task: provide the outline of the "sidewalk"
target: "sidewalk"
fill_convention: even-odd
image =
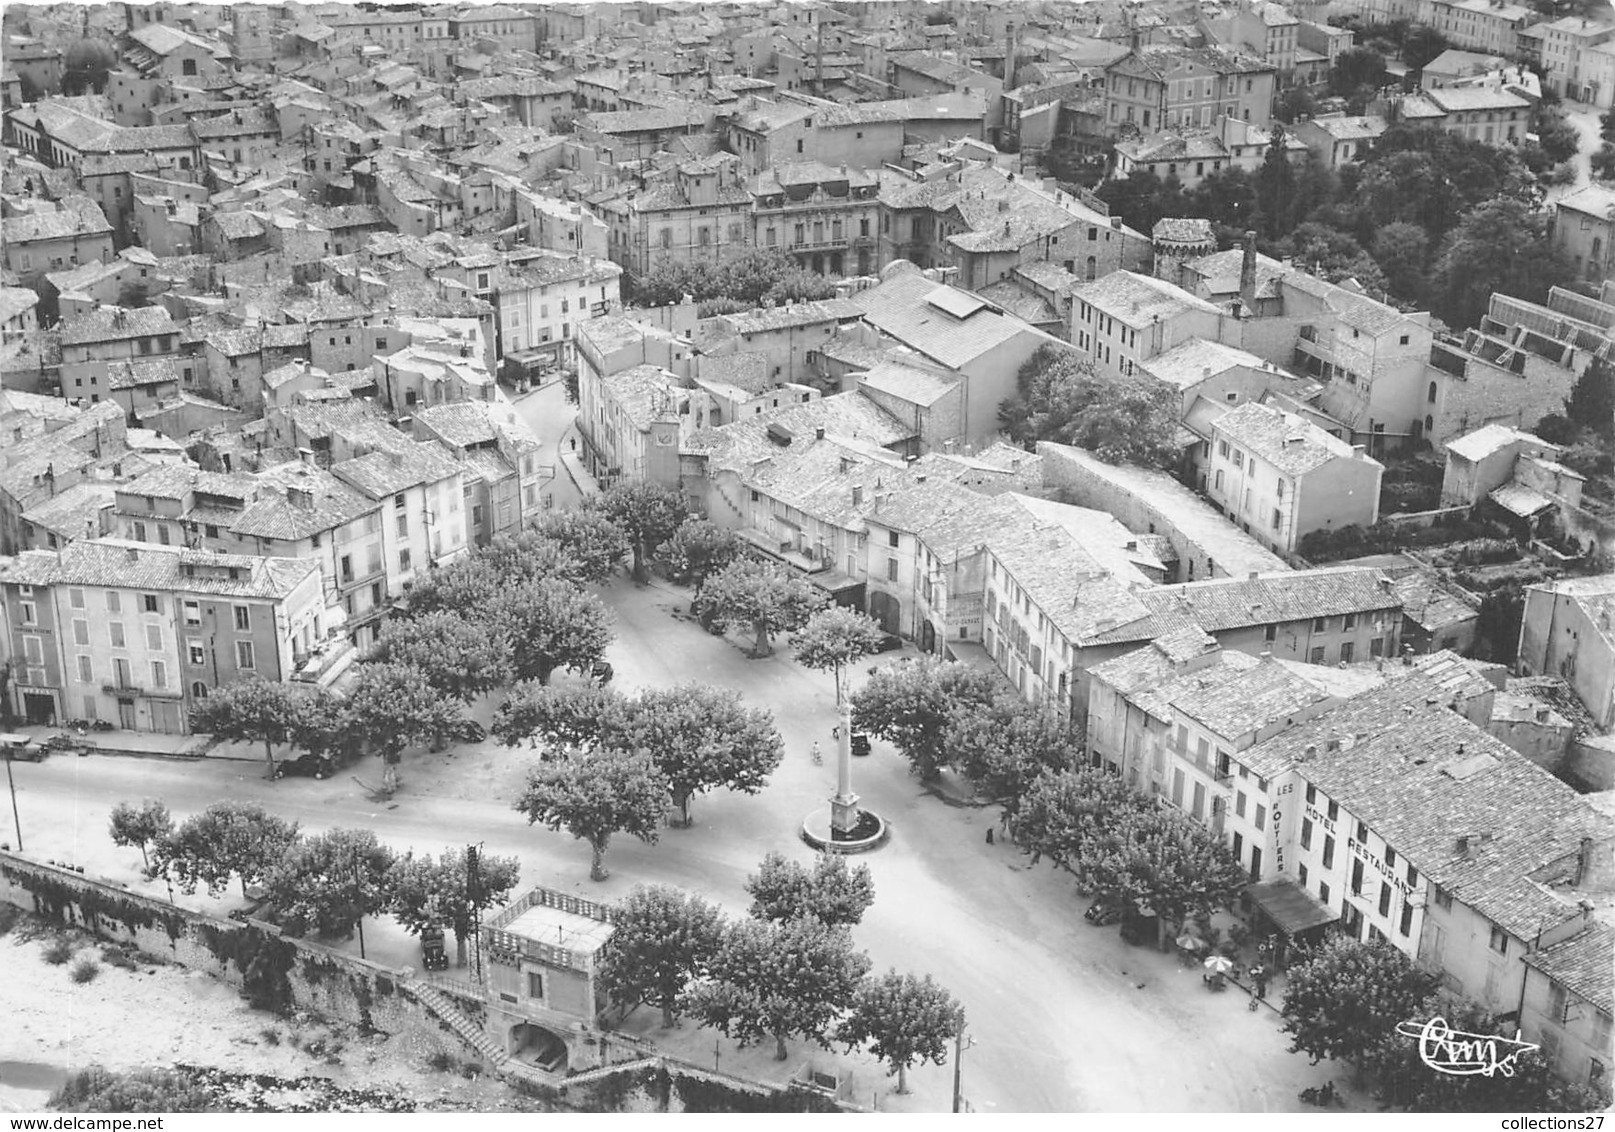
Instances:
[[[211,736],[198,734],[188,735],[122,730],[101,731],[89,730],[80,735],[63,727],[29,725],[10,728],[13,733],[31,736],[39,744],[53,736],[63,734],[69,735],[79,744],[98,754],[149,757],[200,758],[210,754]],[[65,757],[69,752],[53,752],[50,757]]]

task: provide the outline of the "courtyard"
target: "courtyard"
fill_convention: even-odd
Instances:
[[[893,826],[889,845],[865,858],[875,878],[876,902],[853,933],[879,973],[889,968],[932,975],[960,999],[970,1019],[962,1092],[976,1111],[1294,1111],[1301,1088],[1347,1077],[1347,1070],[1290,1053],[1273,1010],[1247,1011],[1243,993],[1207,994],[1197,972],[1154,950],[1125,945],[1116,929],[1085,924],[1072,878],[1045,864],[1034,869],[1013,845],[985,843],[998,809],[947,804],[923,789],[890,747],[876,742],[873,756],[854,763],[854,789]],[[437,853],[447,845],[480,841],[487,852],[520,856],[523,887],[539,884],[607,902],[639,883],[669,883],[698,892],[738,917],[746,912],[745,878],[771,849],[806,862],[812,853],[796,836],[802,817],[833,792],[834,759],[815,766],[809,752],[815,740],[829,752],[835,708],[831,678],[796,665],[784,640],[770,659],[751,660],[735,641],[707,634],[685,616],[689,593],[660,583],[639,587],[619,576],[604,592],[617,617],[617,639],[608,654],[623,692],[693,680],[735,688],[751,704],[772,710],[786,746],[786,759],[759,796],[716,793],[695,798],[692,829],[666,829],[655,846],[617,836],[606,857],[610,880],[591,883],[587,845],[525,822],[510,803],[536,753],[488,744],[406,754],[401,792],[380,803],[360,783],[380,777],[371,759],[328,781],[263,779],[261,752],[245,750],[203,761],[63,756],[15,768],[24,835],[30,855],[82,864],[89,875],[141,887],[138,853],[113,847],[106,833],[108,812],[119,801],[159,797],[181,818],[221,798],[258,799],[309,830],[367,826],[395,849]],[[689,1022],[670,1034],[659,1029],[653,1011],[641,1009],[625,1027],[693,1060],[718,1058],[724,1071],[776,1075],[810,1060],[852,1075],[859,1104],[876,1099],[881,1110],[946,1111],[951,1103],[952,1065],[910,1071],[911,1095],[899,1097],[874,1061],[792,1042],[790,1063],[775,1063],[767,1047],[744,1051]],[[364,933],[369,958],[393,966],[419,966],[419,945],[390,919],[371,919]],[[200,895],[187,901],[222,913],[239,902]],[[482,703],[476,714],[486,722],[494,705]]]

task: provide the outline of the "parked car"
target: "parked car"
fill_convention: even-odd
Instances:
[[[335,768],[330,759],[322,755],[306,754],[295,759],[282,761],[276,764],[275,778],[292,777],[309,777],[320,780],[330,777]]]
[[[451,732],[452,736],[459,741],[473,743],[483,742],[487,737],[486,729],[477,721],[470,719],[464,719],[455,725]]]
[[[1122,909],[1118,906],[1108,903],[1101,898],[1091,903],[1084,916],[1088,922],[1097,926],[1107,926],[1119,922],[1122,917]]]

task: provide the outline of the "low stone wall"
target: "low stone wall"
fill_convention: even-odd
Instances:
[[[1380,521],[1396,530],[1411,529],[1425,529],[1455,519],[1468,519],[1472,509],[1469,505],[1462,505],[1415,512],[1396,513],[1381,516]]]
[[[409,992],[409,982],[398,972],[306,940],[287,938],[273,925],[249,919],[223,919],[178,907],[9,852],[0,852],[0,900],[44,917],[81,928],[111,942],[131,945],[141,952],[210,975],[240,989],[253,1006],[281,1014],[301,1011],[388,1035],[410,1033],[459,1052],[458,1039],[439,1040],[441,1024]]]

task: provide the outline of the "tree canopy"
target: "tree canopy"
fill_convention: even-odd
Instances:
[[[510,635],[510,669],[516,680],[546,683],[557,668],[572,668],[586,673],[594,663],[601,660],[613,637],[612,614],[598,597],[565,580],[554,578],[523,582],[500,591],[488,604],[484,615]]]
[[[173,832],[174,825],[167,807],[162,802],[147,799],[138,808],[126,802],[119,802],[110,813],[109,830],[113,843],[120,846],[135,847],[142,851],[143,867],[150,868],[149,848]]]
[[[717,908],[698,897],[667,885],[637,886],[612,911],[613,931],[601,953],[600,990],[618,1004],[648,1004],[661,1010],[664,1029],[677,1022],[688,986],[708,974],[724,937],[725,919]]]
[[[556,544],[577,565],[576,580],[599,584],[606,581],[615,567],[629,552],[628,539],[621,527],[602,511],[581,508],[545,512],[531,527],[535,534]]]
[[[855,730],[879,736],[896,744],[922,780],[933,780],[955,759],[946,745],[945,738],[952,712],[992,704],[1000,689],[1000,677],[969,665],[925,657],[879,668],[852,697],[852,723]]]
[[[772,653],[771,637],[774,633],[796,629],[805,623],[809,616],[828,601],[826,595],[805,578],[784,566],[752,557],[737,560],[707,580],[695,608],[704,621],[719,626],[748,625],[755,633],[754,656],[766,656]]]
[[[602,862],[613,833],[625,832],[649,844],[656,843],[668,806],[669,784],[648,754],[609,750],[573,752],[541,764],[530,772],[528,783],[515,808],[526,815],[530,823],[566,831],[591,845],[591,879],[602,881],[609,876]]]
[[[646,689],[610,717],[610,727],[601,742],[621,750],[647,752],[668,784],[679,825],[690,825],[689,806],[693,795],[720,787],[751,795],[760,791],[783,758],[783,742],[768,711],[743,706],[737,691],[687,682],[670,689]]]
[[[1401,951],[1386,941],[1363,942],[1331,934],[1308,960],[1290,968],[1283,1007],[1284,1031],[1291,1036],[1292,1052],[1308,1053],[1314,1063],[1327,1058],[1346,1059],[1361,1066],[1382,1044],[1400,1022],[1415,1018],[1421,1005],[1436,989],[1436,977],[1417,967]]]
[[[868,865],[851,866],[845,854],[821,853],[810,869],[774,851],[765,856],[757,872],[748,878],[744,889],[754,898],[748,914],[760,919],[783,922],[806,916],[828,925],[856,925],[874,900],[873,880]]]
[[[675,581],[693,586],[694,594],[698,598],[707,578],[725,568],[742,555],[743,545],[735,533],[708,520],[692,516],[685,519],[666,542],[663,551],[668,572]]]
[[[1477,325],[1495,292],[1535,301],[1544,296],[1550,287],[1568,282],[1573,274],[1563,252],[1548,240],[1547,221],[1519,200],[1501,197],[1484,202],[1468,211],[1444,241],[1437,256],[1432,281],[1432,305],[1451,326]]]
[[[1016,396],[1003,403],[999,412],[1000,423],[1014,442],[1030,449],[1041,439],[1087,448],[1106,461],[1166,468],[1175,467],[1179,456],[1176,440],[1178,401],[1166,385],[1144,376],[1098,376],[1091,361],[1070,350],[1044,345],[1019,368]]]
[[[300,838],[296,824],[269,813],[259,804],[226,801],[212,804],[201,813],[186,819],[153,846],[151,872],[158,876],[167,876],[186,894],[194,893],[198,884],[205,884],[211,896],[221,894],[233,875],[239,879],[244,896],[249,885],[260,883],[280,863]]]
[[[470,620],[459,614],[440,609],[411,618],[395,618],[384,624],[379,641],[371,654],[371,660],[415,668],[438,694],[468,703],[502,686],[509,677],[510,641],[502,628],[485,620]]]
[[[478,853],[474,878],[465,847],[447,847],[439,858],[409,853],[395,859],[386,886],[391,896],[391,912],[412,936],[431,926],[451,930],[456,942],[458,967],[466,964],[467,944],[475,912],[502,905],[520,877],[520,863],[517,858]]]
[[[275,773],[274,744],[287,742],[297,725],[305,704],[305,693],[288,685],[255,677],[246,677],[215,688],[206,698],[196,701],[189,714],[193,731],[210,734],[219,740],[263,743],[270,776]]]
[[[750,919],[731,924],[711,964],[709,977],[690,993],[692,1013],[744,1046],[771,1036],[776,1041],[777,1060],[787,1059],[787,1040],[796,1035],[829,1048],[827,1039],[836,1020],[852,1006],[859,984],[871,965],[865,954],[855,951],[847,929],[804,917],[779,924]]]
[[[335,829],[299,840],[270,871],[265,882],[274,920],[294,934],[314,933],[324,938],[342,938],[355,929],[365,917],[387,910],[392,898],[390,883],[395,856],[369,829]]]
[[[703,316],[709,313],[705,305],[718,300],[729,300],[749,310],[766,302],[777,304],[834,298],[835,280],[810,272],[785,253],[766,249],[754,249],[720,263],[668,261],[635,279],[632,298],[637,305],[654,307],[675,304],[688,297],[703,305]]]
[[[892,1067],[898,1078],[897,1093],[907,1094],[907,1069],[927,1061],[941,1066],[947,1060],[950,1042],[964,1029],[965,1012],[955,998],[928,975],[918,979],[911,974],[898,974],[894,969],[876,978],[866,978],[858,988],[849,1013],[837,1029],[837,1037],[851,1049],[867,1045],[876,1058]]]
[[[843,697],[843,677],[846,668],[861,658],[878,652],[883,635],[878,624],[871,618],[859,611],[838,605],[830,605],[815,611],[793,635],[792,644],[795,658],[808,668],[833,673],[838,705]]]
[[[588,506],[607,516],[622,532],[627,539],[633,556],[633,572],[635,580],[646,581],[648,563],[662,545],[672,537],[687,517],[687,503],[680,492],[642,481],[622,481],[590,500]]]
[[[385,789],[395,789],[398,779],[397,767],[405,747],[431,740],[447,733],[464,716],[464,704],[441,693],[420,669],[407,665],[391,663],[365,663],[358,665],[342,711],[347,724],[373,744],[383,759]]]

